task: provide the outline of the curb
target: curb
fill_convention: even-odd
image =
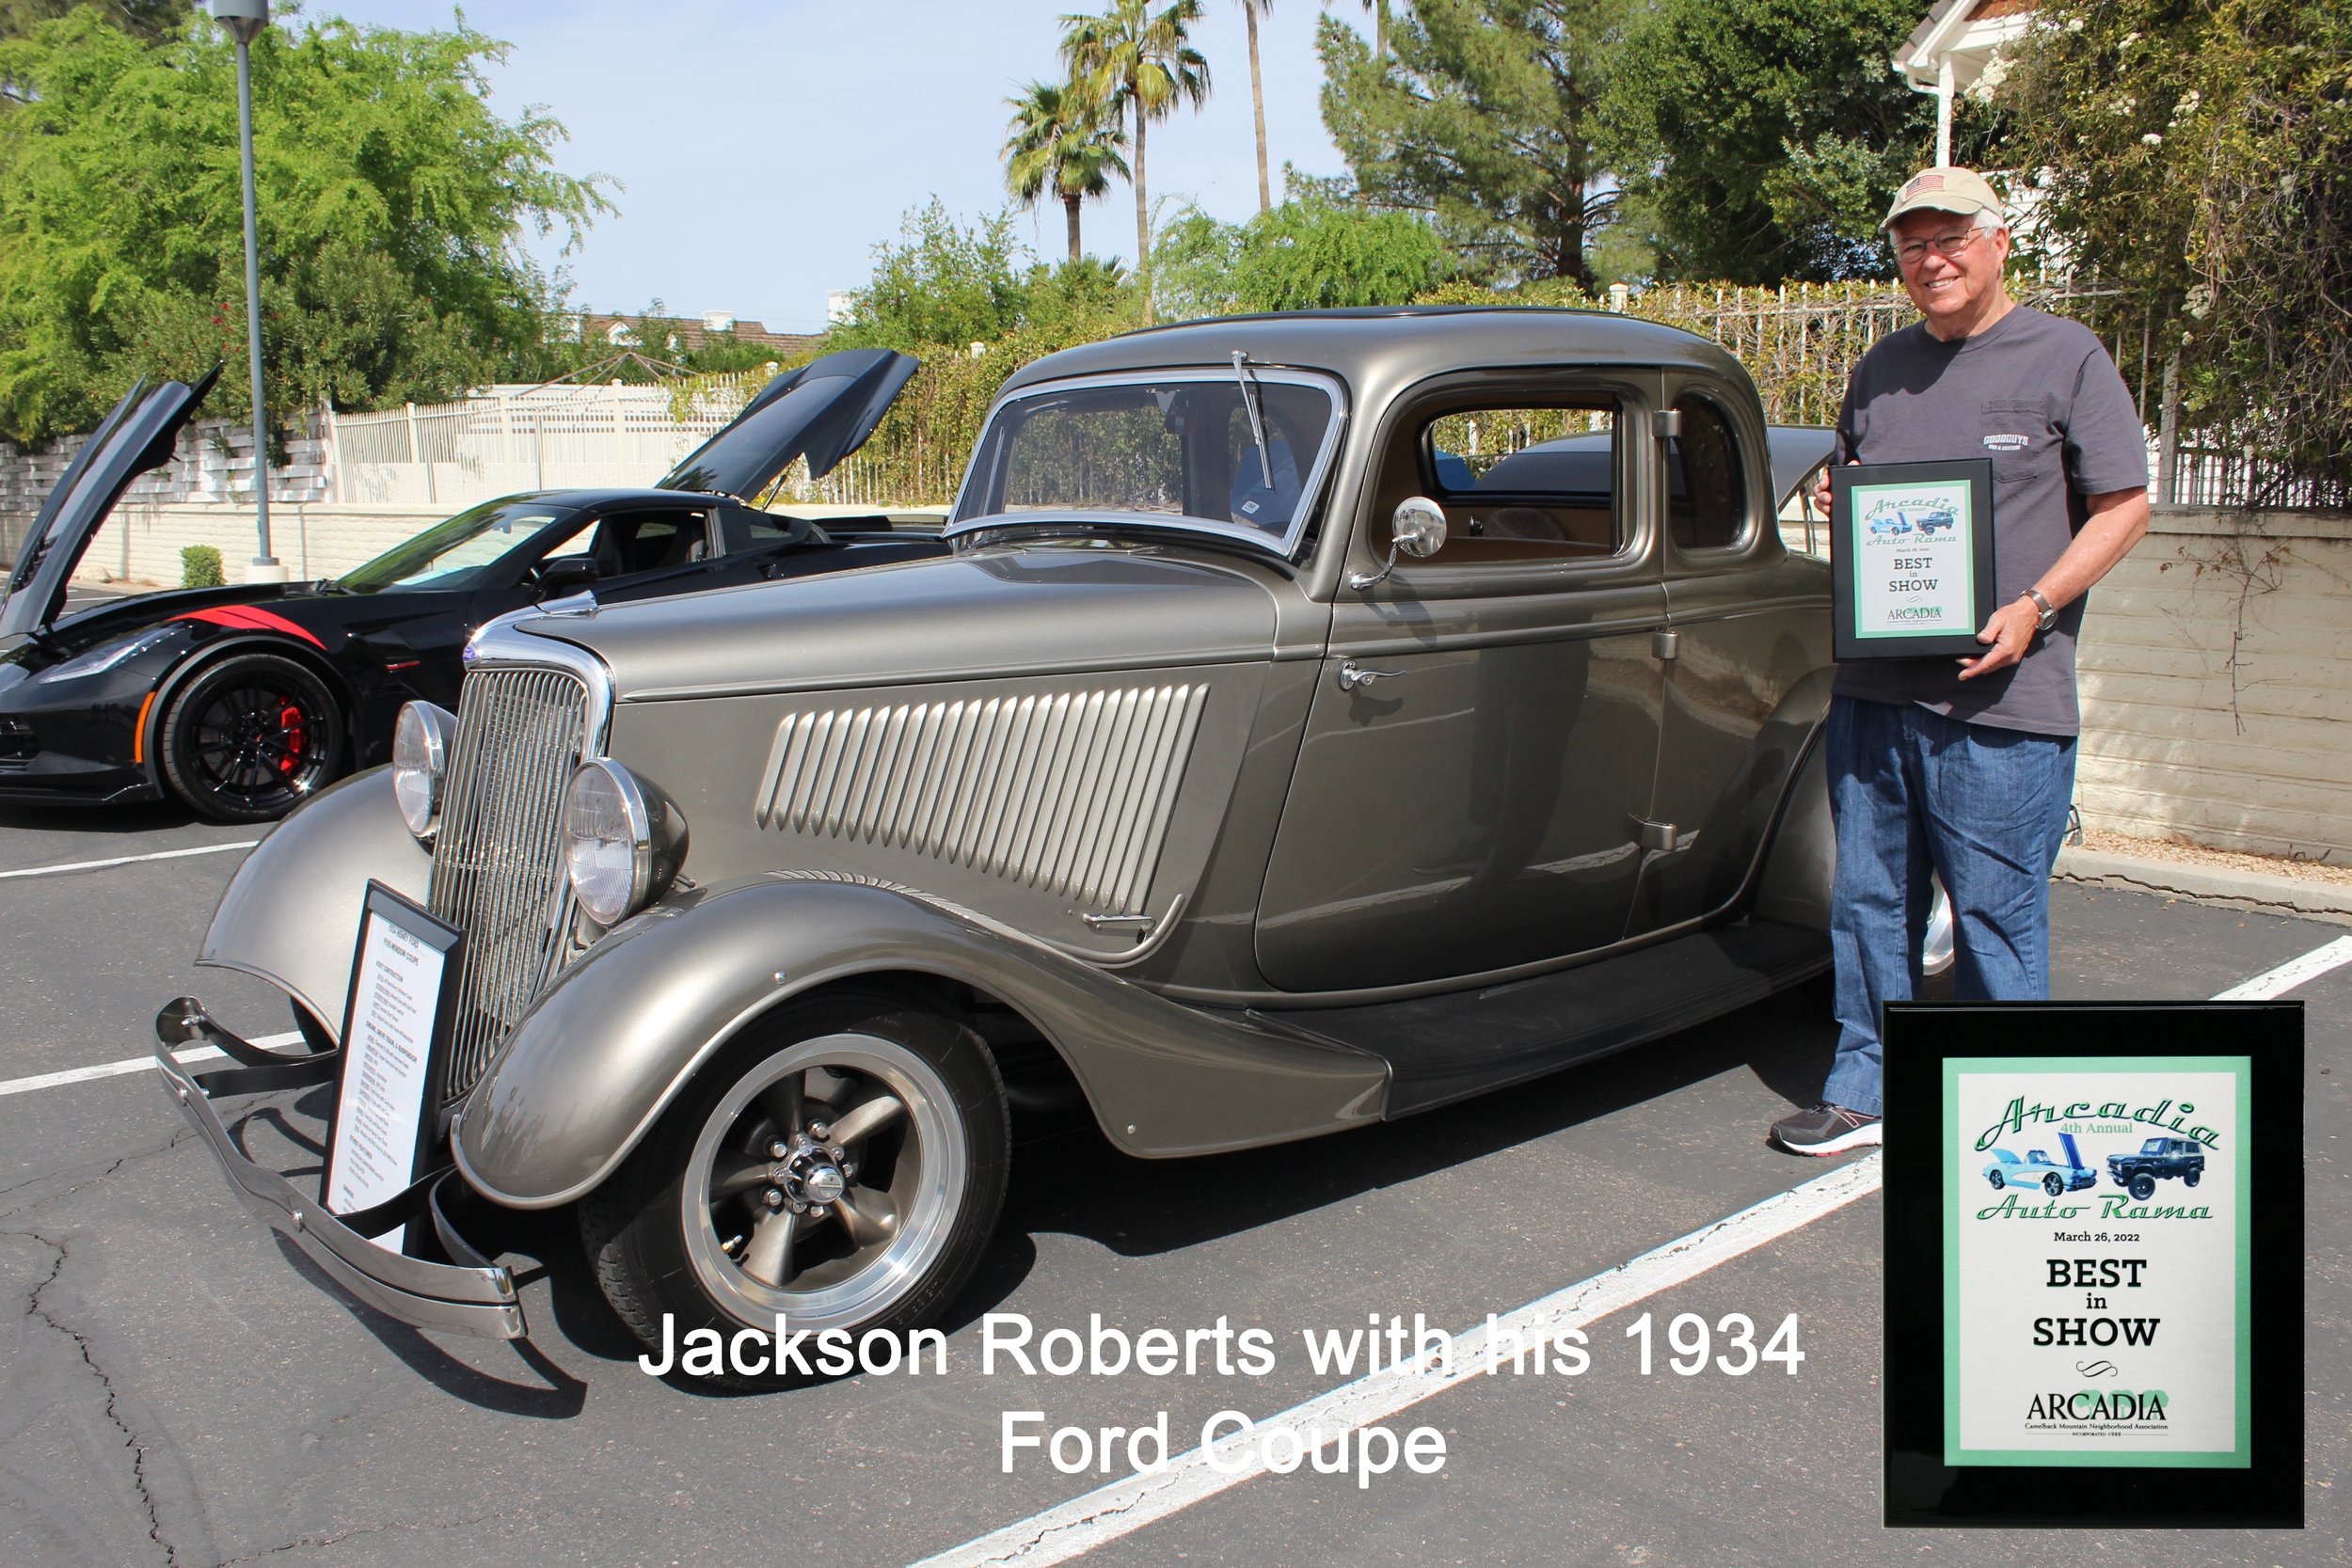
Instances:
[[[2230,907],[2352,925],[2352,888],[2273,874],[2230,869],[2096,851],[2068,846],[2058,853],[2055,879],[2133,892],[2154,893]]]

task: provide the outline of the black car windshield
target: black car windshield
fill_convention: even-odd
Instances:
[[[2140,1152],[2148,1154],[2163,1153],[2167,1151],[2169,1147],[2168,1140],[2159,1137],[2146,1140]]]
[[[1161,378],[1123,377],[1115,382],[1046,388],[1009,399],[997,409],[983,436],[947,531],[1049,520],[1114,526],[1142,522],[1236,536],[1288,553],[1299,535],[1340,419],[1337,388],[1319,376],[1252,367],[1247,372],[1188,372]]]
[[[496,565],[529,546],[542,531],[569,513],[530,501],[503,499],[483,503],[410,539],[340,578],[342,588],[363,594],[396,588],[454,589],[479,586],[491,579]]]

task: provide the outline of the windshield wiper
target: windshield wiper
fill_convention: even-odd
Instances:
[[[1246,364],[1246,353],[1236,350],[1231,354],[1260,460],[1264,487],[1271,491],[1275,486],[1267,441],[1255,390]]]

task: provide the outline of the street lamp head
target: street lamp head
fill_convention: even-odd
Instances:
[[[249,44],[269,24],[269,0],[210,0],[213,16],[241,44]]]

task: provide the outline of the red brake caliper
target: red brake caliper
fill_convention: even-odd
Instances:
[[[282,707],[278,719],[286,750],[278,766],[281,774],[291,775],[298,768],[305,746],[304,715],[297,705],[287,704]]]

